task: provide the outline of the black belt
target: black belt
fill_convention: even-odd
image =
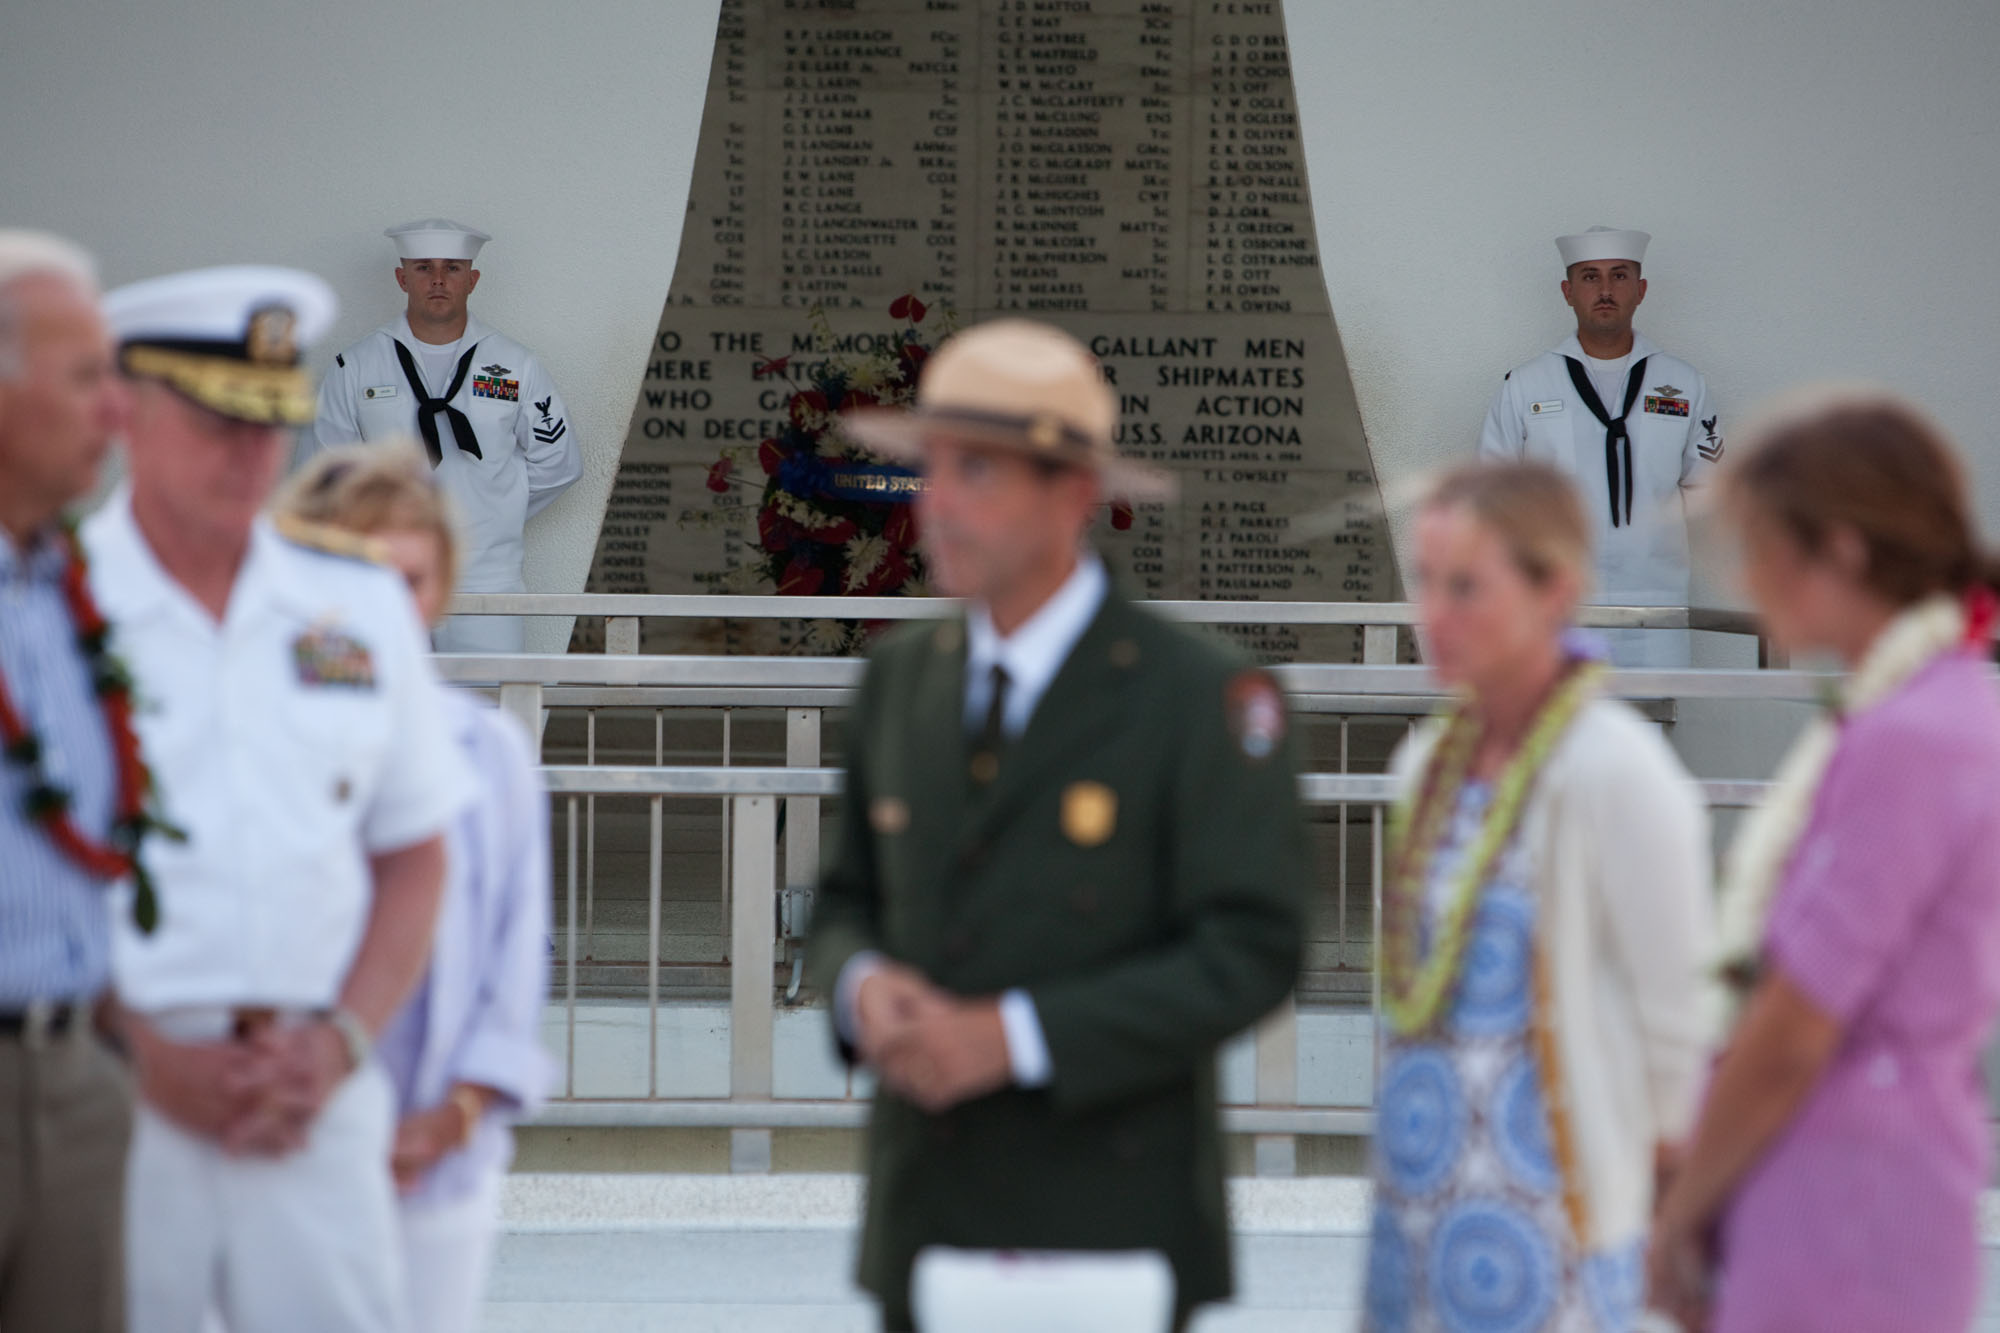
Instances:
[[[52,1006],[43,1012],[45,1027],[49,1030],[67,1030],[80,1018],[88,1012],[80,1006],[68,1004]],[[0,1011],[0,1036],[18,1037],[27,1031],[34,1020],[30,1011]]]

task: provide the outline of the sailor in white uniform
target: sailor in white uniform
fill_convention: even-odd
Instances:
[[[446,219],[428,219],[387,229],[401,259],[395,278],[408,297],[406,311],[342,352],[321,385],[313,437],[319,449],[407,436],[420,438],[465,527],[465,563],[459,590],[470,593],[523,592],[523,525],[582,475],[577,434],[558,390],[533,352],[469,315],[468,301],[481,276],[472,264],[489,235]],[[524,650],[523,622],[511,617],[453,617],[434,631],[433,644],[442,652],[514,653]]]
[[[1725,451],[1720,420],[1703,377],[1686,362],[1668,355],[1633,330],[1633,318],[1648,288],[1641,269],[1648,233],[1597,227],[1556,239],[1565,274],[1560,290],[1576,315],[1577,332],[1555,349],[1512,369],[1494,397],[1480,439],[1480,456],[1501,459],[1534,459],[1555,465],[1573,477],[1594,520],[1597,557],[1595,600],[1601,605],[1687,606],[1691,592],[1686,497],[1715,467]],[[1690,636],[1686,630],[1617,630],[1607,634],[1614,662],[1622,666],[1672,668],[1690,664]]]

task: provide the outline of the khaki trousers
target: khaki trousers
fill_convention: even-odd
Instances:
[[[125,1326],[123,1224],[124,1174],[132,1121],[132,1091],[126,1066],[101,1043],[85,1017],[74,1030],[34,1035],[0,1035],[0,1333],[121,1333]]]

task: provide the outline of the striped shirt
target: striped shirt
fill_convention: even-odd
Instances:
[[[84,834],[98,839],[107,835],[115,801],[115,767],[108,727],[97,702],[62,590],[63,546],[46,533],[23,550],[8,533],[0,529],[0,677],[25,724],[42,742],[43,769],[51,781],[71,792],[73,817]],[[28,768],[0,760],[0,1011],[18,1010],[34,1000],[83,1000],[103,990],[109,978],[110,931],[105,886],[68,860],[24,808],[31,781]]]

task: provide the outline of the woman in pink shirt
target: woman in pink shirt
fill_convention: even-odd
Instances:
[[[1652,1300],[1691,1328],[1730,1333],[1961,1333],[1972,1323],[1981,1285],[1977,1201],[1990,1167],[1979,1057],[2000,1006],[2000,698],[1985,657],[1993,619],[1992,568],[1978,542],[1961,465],[1937,428],[1910,406],[1877,394],[1821,394],[1771,418],[1727,478],[1724,499],[1743,536],[1747,586],[1772,637],[1792,652],[1833,652],[1849,670],[1825,717],[1808,728],[1730,853],[1720,913],[1731,1026],[1692,1141],[1659,1210],[1649,1265]]]

